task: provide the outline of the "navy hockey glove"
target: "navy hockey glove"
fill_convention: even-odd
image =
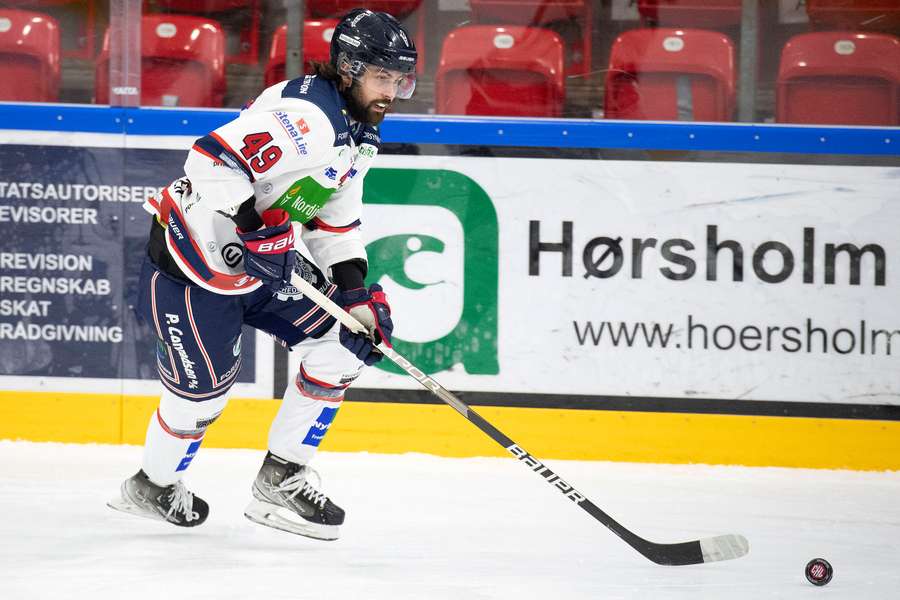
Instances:
[[[297,255],[293,252],[294,234],[288,213],[282,209],[270,209],[262,213],[263,228],[255,231],[247,232],[237,229],[237,234],[244,244],[243,253],[244,267],[247,274],[261,280],[276,292],[289,283]]]
[[[390,316],[390,307],[386,296],[379,284],[372,284],[369,289],[359,288],[342,291],[342,306],[368,330],[369,336],[353,333],[342,324],[339,335],[340,343],[367,365],[371,366],[383,358],[383,354],[374,346],[382,341],[390,348],[393,325]]]

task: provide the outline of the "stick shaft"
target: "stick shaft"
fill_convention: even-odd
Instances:
[[[496,442],[562,492],[566,496],[623,538],[627,537],[630,533],[592,503],[582,494],[485,419],[432,378],[419,369],[391,347],[382,342],[376,346],[382,353],[427,389],[458,412]],[[297,274],[292,274],[292,284],[353,332],[366,332],[365,327],[346,311]]]
[[[738,549],[711,557],[704,552],[700,540],[674,544],[659,544],[646,540],[635,534],[602,510],[554,472],[477,413],[470,407],[388,345],[383,342],[376,346],[382,353],[427,389],[467,419],[521,462],[640,553],[657,564],[670,565],[685,565],[739,557],[746,553],[746,540],[737,536],[724,536],[703,540],[716,547],[729,544],[733,539],[737,540]],[[346,311],[294,272],[291,283],[354,333],[367,333],[365,327]]]

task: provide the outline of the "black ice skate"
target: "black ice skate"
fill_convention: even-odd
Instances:
[[[121,486],[121,496],[108,502],[109,507],[129,514],[168,522],[180,527],[192,527],[202,524],[208,516],[209,508],[205,501],[189,492],[181,481],[169,486],[159,486],[152,482],[141,469],[137,474],[123,482]]]
[[[307,480],[308,476],[316,472],[306,466],[284,460],[268,453],[252,487],[253,499],[245,510],[245,516],[253,522],[292,533],[322,540],[336,540],[339,536],[339,527],[344,521],[344,510],[337,506],[324,494],[316,490]]]

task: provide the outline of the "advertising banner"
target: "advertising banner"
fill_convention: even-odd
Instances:
[[[385,156],[367,181],[364,223],[371,265],[369,280],[382,283],[393,305],[397,350],[452,390],[471,391],[892,404],[900,397],[900,280],[895,262],[900,256],[898,169],[879,167],[489,158]],[[416,389],[417,383],[385,364],[365,372],[359,386]]]
[[[900,397],[900,279],[897,275],[900,169],[885,167],[384,155],[367,177],[363,229],[370,261],[369,281],[383,284],[394,311],[396,349],[448,388],[465,392],[728,399],[895,405]],[[0,383],[4,389],[92,390],[147,394],[156,381],[152,334],[134,318],[131,306],[150,221],[139,205],[148,194],[177,177],[191,139],[19,132],[0,145]],[[244,333],[245,361],[236,395],[270,397],[273,345],[266,336]],[[417,383],[386,362],[365,371],[356,388],[418,389]],[[295,373],[298,356],[290,354],[288,374]]]
[[[133,310],[140,265],[145,256],[151,217],[140,207],[143,200],[180,174],[186,151],[161,148],[124,148],[124,136],[89,136],[96,146],[82,146],[78,135],[68,135],[64,145],[36,145],[26,134],[17,134],[25,143],[0,144],[0,376],[0,385],[4,389],[153,393],[156,388],[155,338],[148,327],[137,322]],[[255,334],[248,328],[244,336],[244,367],[239,377],[244,395],[271,396],[271,361],[257,374]]]

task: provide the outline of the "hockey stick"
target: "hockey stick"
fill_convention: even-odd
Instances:
[[[376,348],[427,389],[458,412],[560,492],[617,535],[646,558],[660,565],[685,565],[728,560],[741,557],[749,552],[749,543],[743,536],[736,534],[721,535],[682,543],[664,544],[648,541],[633,533],[599,508],[549,468],[483,418],[463,402],[393,349],[382,342]],[[357,320],[300,276],[294,273],[291,280],[292,284],[353,332],[364,333],[365,329]]]

